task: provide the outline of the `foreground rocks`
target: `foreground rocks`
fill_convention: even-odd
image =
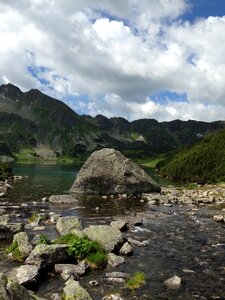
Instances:
[[[91,296],[89,294],[79,283],[79,282],[72,279],[70,279],[65,283],[66,285],[63,290],[65,295],[65,298],[63,299],[70,300],[92,300]]]
[[[135,194],[145,192],[160,192],[161,188],[156,182],[145,173],[145,171],[124,156],[119,151],[112,149],[105,148],[103,149],[92,153],[79,172],[70,192],[81,194],[108,194],[106,195],[115,194]]]

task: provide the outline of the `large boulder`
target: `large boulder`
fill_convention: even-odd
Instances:
[[[8,278],[2,273],[0,273],[0,300],[22,300],[30,300],[32,299],[27,290],[23,287],[17,283]]]
[[[54,266],[54,264],[61,263],[63,263],[69,260],[69,255],[67,249],[68,249],[68,245],[58,245],[60,244],[50,245],[41,244],[36,246],[28,257],[27,256],[26,263],[28,264],[32,264],[38,266],[39,269],[43,269]]]
[[[112,149],[105,148],[101,150],[93,152],[91,156],[87,160],[79,172],[75,181],[70,190],[70,192],[80,194],[117,194],[121,193],[134,194],[146,192],[160,192],[161,188],[152,178],[147,175],[145,171],[123,155],[119,151]]]
[[[24,232],[20,232],[16,234],[15,233],[13,240],[13,242],[17,242],[20,254],[24,258],[28,257],[32,250],[32,246],[30,242],[29,241],[27,234]]]

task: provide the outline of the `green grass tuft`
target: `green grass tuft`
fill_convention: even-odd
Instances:
[[[144,273],[142,272],[136,272],[132,278],[128,279],[127,283],[127,287],[132,290],[137,289],[141,287],[146,284],[146,277]]]
[[[10,246],[6,248],[5,253],[5,254],[9,254],[11,253],[14,259],[21,262],[25,260],[24,259],[21,254],[18,247],[18,244],[15,240]]]

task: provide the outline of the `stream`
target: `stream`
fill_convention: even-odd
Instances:
[[[72,215],[78,215],[83,219],[85,226],[93,224],[109,224],[115,217],[134,216],[143,219],[143,225],[134,227],[127,235],[141,241],[148,240],[148,247],[134,247],[134,256],[126,257],[126,263],[118,267],[115,271],[127,272],[132,275],[137,271],[144,272],[146,276],[146,285],[136,291],[131,291],[123,285],[107,283],[105,275],[107,270],[90,272],[81,278],[80,284],[89,291],[94,300],[100,300],[104,296],[111,293],[118,294],[124,299],[153,299],[179,299],[183,300],[196,299],[204,300],[211,299],[225,299],[225,224],[214,222],[211,217],[212,213],[208,208],[200,208],[196,210],[190,206],[179,206],[175,205],[171,207],[159,206],[151,206],[136,199],[107,199],[97,198],[90,200],[84,199],[74,204],[60,204],[42,203],[40,198],[51,195],[67,193],[80,167],[68,165],[13,165],[13,171],[15,175],[27,176],[21,181],[17,183],[4,200],[10,202],[9,213],[13,213],[16,222],[26,222],[33,212],[60,212],[63,216]],[[41,283],[37,295],[50,299],[50,295],[54,292],[61,292],[64,284],[59,275],[49,274],[48,279]],[[162,282],[174,275],[181,277],[182,281],[181,287],[175,291],[168,291]],[[8,260],[4,254],[5,244],[0,244],[0,254],[3,258],[0,262],[0,270],[6,272],[19,264]],[[51,240],[57,236],[54,226],[46,225],[46,233]],[[100,283],[98,287],[93,287],[89,285],[90,280],[96,280]],[[33,232],[28,232],[31,238],[36,234],[40,234],[44,232]],[[97,212],[95,207],[100,207]]]

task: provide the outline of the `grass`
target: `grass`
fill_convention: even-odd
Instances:
[[[148,168],[155,168],[157,163],[162,160],[164,159],[164,155],[160,155],[158,156],[142,158],[138,158],[134,160],[135,162],[136,163],[141,166]]]
[[[33,212],[28,220],[30,223],[34,222],[38,217],[38,213],[34,212]]]
[[[11,253],[14,259],[18,261],[23,262],[24,260],[20,252],[18,246],[18,244],[15,240],[10,246],[6,248],[5,253],[5,254],[9,254]]]
[[[42,234],[41,234],[38,239],[38,244],[43,244],[50,245],[51,243],[51,242],[46,235]]]
[[[130,289],[134,290],[139,288],[146,284],[146,277],[144,273],[142,272],[136,272],[132,278],[128,279],[126,286]]]
[[[72,242],[78,238],[77,235],[76,235],[72,233],[70,233],[60,236],[51,243],[56,244],[68,244]]]

